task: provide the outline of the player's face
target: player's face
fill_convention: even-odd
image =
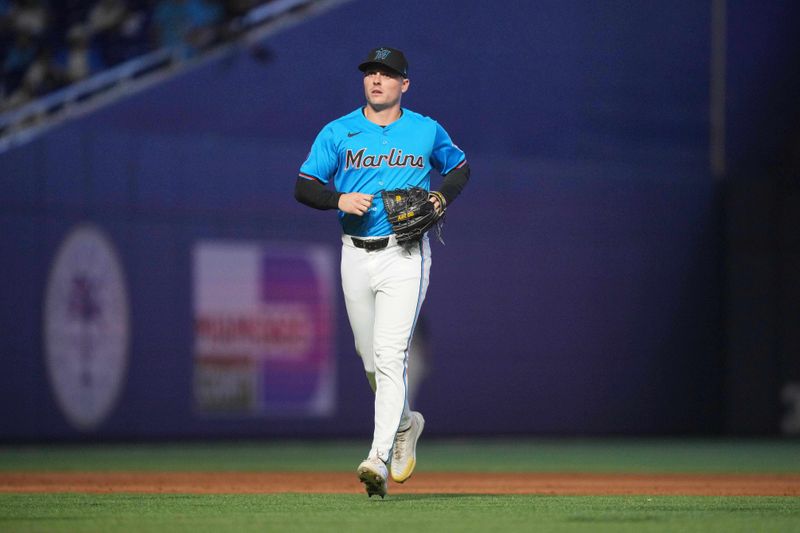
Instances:
[[[409,86],[409,80],[398,74],[390,70],[381,68],[373,68],[365,71],[364,76],[364,87],[366,99],[369,105],[376,110],[386,109],[399,105],[402,96],[407,90]]]

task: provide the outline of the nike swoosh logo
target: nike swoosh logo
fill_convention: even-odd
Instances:
[[[349,137],[353,137],[361,133],[361,131],[356,131],[358,132],[348,132],[347,135]]]

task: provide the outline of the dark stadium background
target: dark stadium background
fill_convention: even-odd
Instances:
[[[788,435],[800,433],[800,356],[800,140],[798,6],[790,1],[727,3],[724,167],[712,165],[711,119],[713,106],[712,2],[591,2],[579,0],[534,2],[376,1],[354,0],[262,39],[258,55],[247,45],[76,119],[67,121],[0,155],[0,439],[6,441],[272,437],[365,437],[371,432],[372,400],[354,350],[340,293],[335,292],[335,409],[329,416],[203,416],[193,405],[192,246],[211,239],[322,245],[337,254],[339,229],[333,213],[308,210],[293,199],[294,178],[316,133],[327,122],[356,108],[363,101],[358,63],[370,48],[383,44],[403,49],[409,59],[411,86],[403,105],[439,120],[467,154],[473,170],[470,185],[448,213],[444,246],[434,244],[432,282],[423,311],[430,347],[430,374],[420,387],[415,406],[426,414],[428,435]],[[62,239],[74,225],[85,221],[103,228],[114,241],[127,277],[131,314],[131,341],[125,382],[109,416],[91,430],[73,427],[59,408],[45,369],[42,316],[48,272]]]

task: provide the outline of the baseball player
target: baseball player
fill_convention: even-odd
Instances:
[[[299,202],[317,209],[337,209],[343,231],[341,265],[342,287],[356,350],[362,360],[369,383],[375,395],[373,440],[367,458],[358,466],[357,473],[368,494],[386,496],[389,471],[394,482],[402,483],[410,477],[416,464],[416,444],[424,426],[423,415],[409,409],[407,376],[408,352],[417,318],[428,287],[431,258],[429,239],[426,234],[411,246],[399,246],[383,205],[380,191],[416,187],[430,191],[430,173],[433,168],[444,177],[441,190],[432,192],[429,199],[439,213],[450,205],[467,183],[470,172],[464,153],[435,120],[401,107],[401,98],[409,89],[408,66],[404,53],[394,48],[378,47],[360,65],[366,104],[326,125],[318,134],[300,171],[295,188],[295,197]]]

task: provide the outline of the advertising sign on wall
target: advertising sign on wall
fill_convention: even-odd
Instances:
[[[334,267],[333,254],[328,248],[312,245],[299,247],[270,243],[231,241],[204,241],[195,244],[193,257],[194,357],[194,392],[195,408],[198,413],[255,416],[322,416],[332,413],[335,399],[334,316],[332,301]]]
[[[94,224],[84,223],[72,228],[61,244],[51,266],[44,299],[43,314],[45,359],[49,380],[59,407],[72,426],[83,431],[93,430],[107,418],[115,406],[125,382],[128,360],[130,332],[130,312],[126,277],[114,244],[107,233]]]

